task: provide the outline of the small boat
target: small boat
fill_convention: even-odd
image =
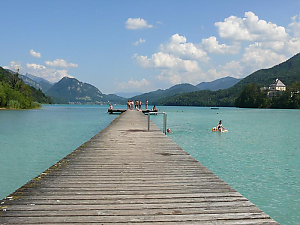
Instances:
[[[218,110],[220,108],[216,107],[211,107],[210,109]]]

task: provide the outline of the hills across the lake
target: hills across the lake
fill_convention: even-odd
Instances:
[[[288,86],[300,80],[300,53],[280,64],[268,69],[262,69],[257,71],[242,79],[238,79],[231,77],[222,78],[209,82],[203,82],[196,85],[195,86],[187,83],[175,85],[165,90],[160,89],[146,93],[141,94],[137,93],[120,93],[121,96],[114,94],[105,95],[97,88],[90,84],[82,82],[74,78],[64,77],[58,82],[54,84],[44,79],[28,74],[18,76],[27,84],[43,91],[48,96],[52,97],[55,103],[69,103],[92,104],[106,104],[108,103],[125,104],[128,98],[133,100],[137,99],[144,102],[148,100],[150,104],[167,105],[180,105],[203,106],[234,106],[235,99],[239,96],[244,86],[251,83],[255,83],[260,86],[269,86],[275,79],[279,79]]]
[[[90,84],[81,82],[75,78],[64,77],[58,82],[54,84],[42,78],[37,77],[33,75],[27,73],[24,75],[19,75],[22,80],[27,84],[43,91],[46,95],[51,97],[55,103],[62,103],[66,104],[70,103],[91,104],[104,104],[109,102],[119,104],[125,104],[128,98],[144,101],[148,100],[154,103],[158,101],[159,99],[176,95],[178,94],[192,92],[202,90],[213,90],[224,89],[229,87],[233,85],[240,80],[232,77],[227,77],[223,78],[210,82],[204,82],[199,84],[195,86],[190,84],[178,84],[171,87],[165,90],[158,89],[158,90],[146,93],[140,94],[142,93],[120,93],[121,97],[116,94],[103,94],[99,89],[94,86]]]
[[[240,79],[235,78],[231,77],[224,77],[226,78],[222,78],[209,82],[202,82],[195,86],[187,83],[175,85],[165,90],[158,89],[158,90],[146,93],[136,96],[132,98],[137,99],[143,101],[149,100],[152,104],[158,104],[160,99],[166,99],[173,96],[183,94],[185,93],[196,92],[200,90],[210,90],[212,91],[225,89],[232,86],[236,84]]]
[[[268,86],[273,83],[276,79],[280,79],[288,88],[294,84],[300,81],[300,52],[294,56],[286,61],[280,64],[268,69],[262,69],[257,71],[253,73],[241,80],[230,88],[214,91],[204,90],[193,92],[176,95],[168,98],[160,98],[157,103],[163,105],[175,105],[198,106],[235,106],[235,102],[241,93],[243,89],[248,85],[254,83],[259,87]],[[298,90],[294,90],[295,93],[299,93]]]

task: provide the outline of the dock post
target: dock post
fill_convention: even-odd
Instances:
[[[167,125],[167,115],[165,112],[163,115],[163,133],[166,134],[167,132],[167,127],[166,129]]]
[[[148,131],[150,131],[150,111],[148,114]]]

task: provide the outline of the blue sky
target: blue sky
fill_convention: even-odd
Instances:
[[[56,82],[64,76],[74,77],[81,81],[92,84],[105,93],[126,92],[145,92],[160,88],[164,89],[179,83],[186,83],[197,84],[204,81],[209,81],[228,76],[242,78],[259,69],[271,67],[283,61],[300,52],[300,1],[188,1],[170,1],[166,0],[162,1],[78,1],[74,0],[52,1],[12,1],[1,1],[0,25],[1,29],[0,66],[12,69],[20,69],[21,73],[29,73]]]

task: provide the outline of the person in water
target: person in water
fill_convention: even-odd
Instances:
[[[218,126],[217,124],[217,129],[218,131],[222,131],[222,129],[225,129],[222,124],[222,120],[220,120]]]

